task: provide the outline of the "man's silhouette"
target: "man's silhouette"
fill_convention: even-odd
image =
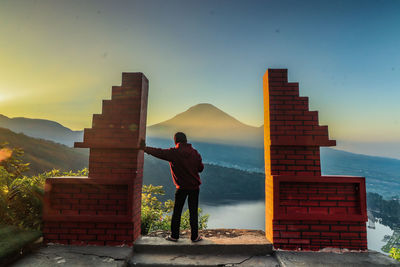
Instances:
[[[187,196],[190,216],[191,235],[191,239],[194,243],[203,239],[198,233],[198,207],[199,189],[201,182],[199,172],[203,171],[204,167],[201,156],[187,141],[186,135],[181,132],[177,132],[174,136],[175,147],[166,149],[147,147],[143,139],[140,146],[146,153],[163,160],[169,161],[170,164],[173,181],[176,187],[175,197],[175,201],[171,224],[171,235],[166,238],[167,240],[176,242],[179,238],[181,214]]]

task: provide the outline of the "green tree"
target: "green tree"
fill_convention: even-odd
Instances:
[[[1,157],[0,166],[0,224],[7,225],[14,225],[23,228],[40,230],[42,225],[42,203],[44,192],[44,185],[46,178],[62,176],[87,176],[88,170],[84,169],[76,173],[70,172],[62,172],[58,170],[54,170],[30,177],[24,175],[25,172],[29,170],[29,163],[24,163],[22,159],[24,153],[22,149],[18,148],[10,148],[4,143],[0,148],[6,156]]]
[[[152,231],[161,230],[169,230],[171,223],[171,217],[170,213],[172,212],[174,204],[173,200],[168,200],[164,202],[160,201],[157,196],[161,196],[165,194],[165,192],[162,186],[147,185],[143,185],[142,192],[142,197],[141,226],[142,234],[145,235]],[[190,229],[189,212],[187,209],[182,215],[181,220],[181,229]],[[208,214],[203,215],[201,210],[199,207],[199,229],[206,229],[209,216]]]

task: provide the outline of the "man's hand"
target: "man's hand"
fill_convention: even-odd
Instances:
[[[140,148],[140,150],[144,150],[146,148],[146,144],[145,139],[142,139],[140,142],[139,150]]]

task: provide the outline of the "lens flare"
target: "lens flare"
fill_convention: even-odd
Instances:
[[[4,161],[5,160],[6,160],[12,156],[12,150],[8,148],[3,148],[1,149],[0,150],[0,162]]]

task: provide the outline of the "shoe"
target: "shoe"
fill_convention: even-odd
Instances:
[[[176,239],[170,236],[167,236],[165,239],[168,241],[176,242],[179,240],[177,239]]]
[[[203,240],[202,236],[200,235],[194,240],[191,241],[194,242],[198,242]]]

